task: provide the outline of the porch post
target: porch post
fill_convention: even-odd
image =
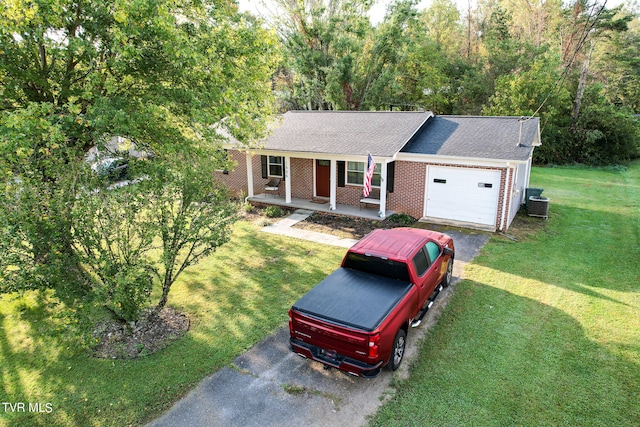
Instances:
[[[246,150],[245,157],[246,157],[247,177],[248,197],[254,197],[253,171],[252,166],[252,156],[250,152]]]
[[[384,219],[386,215],[386,199],[387,191],[386,193],[387,169],[387,163],[386,158],[381,164],[381,171],[380,194],[380,205],[379,218]]]
[[[284,157],[285,163],[284,167],[285,173],[285,203],[290,204],[291,202],[291,182],[290,175],[291,177],[290,169],[291,171],[290,162],[290,156],[286,156]]]
[[[330,159],[330,197],[329,208],[331,211],[336,210],[337,186],[336,179],[337,171],[337,161],[334,159]]]

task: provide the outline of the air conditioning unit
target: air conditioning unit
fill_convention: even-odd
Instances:
[[[540,196],[530,196],[528,202],[528,216],[540,217],[546,219],[548,219],[549,198]]]

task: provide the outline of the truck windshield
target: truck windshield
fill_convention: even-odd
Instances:
[[[407,265],[401,262],[393,261],[377,257],[353,253],[349,253],[346,258],[344,264],[344,268],[352,269],[406,282],[410,281]]]

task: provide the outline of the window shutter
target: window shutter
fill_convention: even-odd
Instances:
[[[345,165],[346,167],[345,161],[337,161],[338,185],[338,187],[345,187]]]
[[[395,162],[392,162],[387,164],[387,190],[389,193],[393,193],[394,189],[395,167]]]
[[[261,160],[262,174],[262,178],[267,179],[268,177],[268,161],[267,156],[263,155],[261,155]]]

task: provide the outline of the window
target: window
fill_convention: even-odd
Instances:
[[[284,158],[281,156],[268,156],[268,172],[269,176],[278,177],[283,178],[283,168],[284,170],[283,164]]]
[[[440,254],[440,247],[434,242],[430,242],[432,241],[426,243],[424,247],[415,255],[412,261],[415,269],[418,275],[422,276],[433,263],[437,258]]]
[[[365,272],[405,282],[409,282],[410,280],[407,263],[394,261],[373,256],[369,256],[355,253],[348,253],[344,262],[344,268]]]
[[[420,251],[414,256],[413,260],[414,267],[418,275],[418,276],[422,276],[427,270],[429,266],[429,262],[425,254],[424,249],[420,249]]]
[[[366,163],[362,162],[356,162],[348,161],[347,164],[347,184],[356,185],[364,185],[364,180]],[[372,187],[379,187],[381,180],[381,164],[376,164],[373,175],[372,180]]]
[[[216,168],[215,171],[221,172],[226,175],[229,175],[229,170],[225,168],[227,167],[229,163],[230,159],[229,153],[227,149],[222,149],[218,151],[219,157],[218,155],[216,161],[217,161],[219,165],[224,166],[224,168]]]
[[[433,263],[439,255],[440,253],[440,247],[434,242],[428,242],[425,246],[425,248],[429,256],[431,263]]]

